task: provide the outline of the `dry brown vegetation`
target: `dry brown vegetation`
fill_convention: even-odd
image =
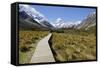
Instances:
[[[96,36],[93,34],[85,34],[85,33],[84,31],[84,35],[79,33],[80,34],[77,34],[73,33],[75,34],[69,33],[59,33],[53,32],[53,35],[51,40],[52,44],[52,48],[55,53],[54,56],[56,59],[56,60],[61,62],[66,61],[71,61],[86,60],[95,60],[96,58]]]
[[[20,30],[19,33],[19,63],[22,64],[29,63],[30,60],[33,54],[38,41],[49,33],[50,32],[44,31],[38,31],[24,30],[25,31]]]

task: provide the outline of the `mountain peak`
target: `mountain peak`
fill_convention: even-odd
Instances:
[[[77,25],[81,23],[81,21],[74,21],[76,22],[68,21],[70,22],[66,21],[65,21],[61,18],[57,18],[54,24],[53,22],[52,25],[56,28],[69,28],[75,25]]]
[[[91,13],[85,18],[84,19],[82,22],[82,23],[79,24],[77,28],[80,29],[86,29],[86,30],[90,28],[91,27],[96,25],[96,12],[93,12]]]
[[[23,11],[27,13],[27,14],[33,18],[40,20],[40,21],[44,19],[45,18],[44,15],[39,12],[34,8],[29,5],[25,5],[21,4],[19,6],[19,12],[22,12]]]
[[[40,28],[40,27],[45,29],[50,29],[54,27],[50,24],[50,22],[48,22],[48,20],[44,17],[44,15],[38,11],[33,7],[31,5],[23,5],[23,4],[21,4],[19,5],[19,14],[20,14],[20,20],[21,20],[21,23],[20,24],[23,24],[23,25],[26,24],[33,28],[33,27],[39,27]],[[25,21],[26,23],[22,22],[22,21]],[[21,20],[22,18],[23,20]],[[23,23],[24,23],[24,24]]]

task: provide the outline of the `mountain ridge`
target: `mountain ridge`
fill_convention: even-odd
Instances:
[[[39,29],[43,30],[41,29],[46,30],[51,30],[63,28],[70,28],[79,29],[83,29],[87,30],[91,27],[96,25],[96,12],[91,13],[85,17],[82,21],[69,22],[65,21],[61,18],[57,18],[55,22],[53,23],[49,22],[47,19],[46,17],[45,19],[45,16],[39,12],[34,8],[30,6],[26,5],[19,5],[19,20],[20,24],[19,22],[20,27],[27,28],[34,28]]]
[[[19,15],[20,19],[19,20],[21,25],[20,26],[21,28],[22,24],[25,26],[29,26],[28,27],[32,28],[34,27],[38,29],[38,28],[41,29],[48,30],[53,28],[53,27],[44,17],[41,13],[37,11],[33,8],[27,5],[19,5],[20,9],[19,7]],[[23,28],[27,28],[27,27],[23,27]],[[22,20],[21,21],[21,19],[22,19]],[[23,21],[24,21],[25,22],[23,22]],[[27,24],[26,25],[26,23],[27,23]]]

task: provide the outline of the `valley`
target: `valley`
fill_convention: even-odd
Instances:
[[[72,10],[72,8],[70,9],[71,13],[68,10],[65,11],[66,8],[59,8],[64,10],[61,12],[58,11],[59,12],[57,16],[56,13],[48,15],[49,14],[48,12],[46,13],[46,12],[43,14],[36,10],[33,6],[23,5],[19,5],[19,46],[19,63],[22,64],[34,63],[38,63],[43,62],[41,63],[52,62],[62,62],[77,61],[96,60],[97,55],[96,52],[96,48],[97,42],[96,44],[97,38],[97,30],[96,11],[91,10],[91,12],[90,13],[90,8],[87,12],[86,10],[88,9],[84,9],[84,11],[78,8],[77,10],[78,11],[74,13]],[[51,16],[49,18],[44,16],[44,14],[46,14],[47,16]],[[43,12],[42,8],[40,11]],[[77,13],[80,11],[82,11],[83,12]],[[65,13],[64,15],[62,12],[65,12]],[[68,13],[66,13],[66,12],[68,11]],[[59,16],[60,14],[61,18]],[[54,19],[52,18],[53,16],[54,18]],[[75,10],[74,8],[73,10]],[[86,12],[84,12],[85,10]]]

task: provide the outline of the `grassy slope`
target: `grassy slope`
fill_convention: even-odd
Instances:
[[[51,39],[52,43],[52,47],[56,54],[54,55],[58,62],[59,61],[63,61],[61,62],[66,61],[70,61],[85,60],[92,60],[96,59],[96,38],[95,33],[90,33],[94,31],[89,31],[77,30],[71,29],[73,30],[68,29],[70,30],[64,30],[64,32],[62,33],[53,32],[52,41]]]

